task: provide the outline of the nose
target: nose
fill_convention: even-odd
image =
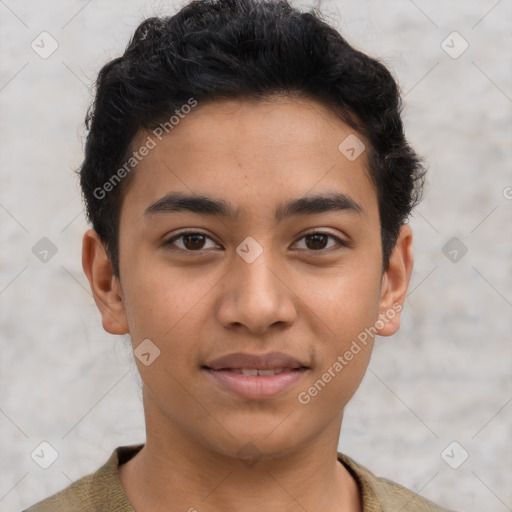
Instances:
[[[286,278],[280,266],[270,256],[270,250],[264,250],[257,259],[249,263],[237,254],[233,256],[234,260],[232,269],[226,277],[217,309],[218,320],[224,327],[241,329],[245,328],[252,333],[258,335],[265,334],[271,326],[290,327],[297,317],[296,296],[293,292],[293,284],[286,282]]]

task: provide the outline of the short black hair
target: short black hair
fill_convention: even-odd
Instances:
[[[400,91],[392,75],[382,63],[355,49],[332,27],[324,21],[316,9],[304,13],[285,0],[193,0],[172,16],[148,18],[138,26],[123,55],[103,65],[97,78],[95,98],[86,116],[87,135],[84,160],[79,171],[88,219],[104,244],[115,274],[119,278],[119,217],[124,192],[132,174],[128,173],[137,163],[133,158],[133,144],[139,134],[158,126],[182,111],[185,105],[235,98],[259,100],[278,94],[306,97],[321,102],[336,113],[370,144],[366,152],[369,175],[376,189],[380,217],[383,265],[385,270],[400,229],[421,196],[425,171],[421,159],[406,141],[401,117],[402,105]]]

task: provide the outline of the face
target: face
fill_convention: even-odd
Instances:
[[[138,165],[125,194],[120,215],[119,249],[120,279],[108,278],[108,269],[98,245],[84,243],[84,267],[94,289],[95,261],[98,277],[95,296],[103,316],[103,327],[117,335],[129,331],[136,354],[142,352],[142,360],[136,359],[144,386],[144,403],[148,432],[174,432],[213,451],[234,456],[250,442],[262,453],[273,455],[286,453],[328,431],[338,434],[343,409],[363,378],[370,357],[374,332],[386,335],[395,332],[412,264],[409,229],[404,227],[387,272],[383,273],[377,194],[367,174],[365,153],[354,160],[347,158],[337,147],[353,131],[328,109],[312,100],[277,98],[271,101],[232,100],[199,105],[164,137]]]

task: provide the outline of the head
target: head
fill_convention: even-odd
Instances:
[[[400,313],[412,269],[412,234],[405,222],[420,196],[424,169],[405,139],[400,114],[400,95],[393,77],[382,64],[353,48],[315,13],[301,13],[284,1],[225,0],[191,2],[172,17],[147,19],[137,29],[124,54],[105,65],[99,74],[95,101],[87,117],[88,134],[80,179],[92,230],[84,236],[83,263],[107,332],[131,335],[134,348],[151,339],[149,353],[160,354],[148,365],[138,360],[145,391],[146,420],[161,425],[167,422],[216,451],[231,455],[251,439],[263,452],[287,451],[311,438],[338,418],[365,374],[375,334],[388,335],[398,330]],[[271,396],[242,396],[209,379],[217,358],[237,352],[263,355],[278,351],[292,357],[302,369],[295,386]],[[290,411],[294,412],[277,433],[268,434]],[[208,415],[193,396],[202,398],[215,413]]]

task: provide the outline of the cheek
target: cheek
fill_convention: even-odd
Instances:
[[[190,397],[185,389],[190,377],[198,368],[197,356],[199,347],[204,340],[199,334],[204,321],[205,297],[213,285],[209,279],[191,279],[187,272],[156,265],[153,265],[141,272],[132,272],[130,281],[127,285],[127,294],[129,301],[126,306],[131,338],[137,357],[137,345],[148,338],[157,348],[158,356],[149,366],[136,357],[136,364],[147,392],[152,396],[152,400],[160,403],[161,408],[168,408],[167,399],[171,395],[177,411],[186,407],[191,408]],[[200,410],[194,412],[190,413],[200,414]]]
[[[381,276],[374,262],[370,264],[361,261],[342,269],[337,273],[321,279],[312,279],[302,294],[304,301],[332,333],[334,340],[334,344],[339,350],[349,338],[357,337],[358,333],[374,324],[378,318],[380,293]]]
[[[134,342],[140,339],[149,338],[160,344],[165,345],[175,332],[182,331],[185,326],[201,325],[196,318],[202,310],[204,298],[211,292],[219,281],[219,276],[204,272],[200,273],[177,268],[173,269],[166,265],[157,263],[137,270],[133,266],[129,281],[126,284],[126,295],[128,299],[125,304],[130,333]]]
[[[337,401],[348,401],[362,379],[371,355],[376,323],[379,317],[380,273],[372,269],[377,267],[360,260],[360,264],[347,268],[336,276],[332,276],[320,286],[310,287],[308,292],[303,295],[305,303],[314,314],[309,313],[309,318],[316,322],[315,335],[317,341],[314,346],[317,365],[309,383],[320,381],[317,387],[321,387],[323,398],[317,402],[329,401],[329,397]],[[322,387],[325,383],[326,391]]]
[[[353,290],[348,285],[336,292],[331,292],[328,296],[324,295],[322,300],[312,307],[321,313],[316,334],[317,341],[314,347],[315,358],[317,363],[309,379],[297,393],[297,403],[307,408],[312,417],[320,418],[333,417],[347,404],[362,381],[371,357],[374,336],[375,323],[378,319],[378,295],[379,289],[374,282],[361,282]]]
[[[189,406],[190,396],[184,391],[183,384],[191,382],[199,368],[200,350],[207,340],[204,328],[205,322],[212,310],[211,296],[221,277],[208,273],[188,272],[183,269],[172,269],[165,265],[154,264],[138,272],[132,272],[130,281],[127,285],[127,295],[130,299],[126,306],[131,338],[136,356],[138,344],[147,339],[155,344],[159,352],[158,358],[148,367],[136,358],[138,369],[145,386],[155,401],[163,400],[161,406],[165,408],[168,395],[172,396],[177,408]]]

